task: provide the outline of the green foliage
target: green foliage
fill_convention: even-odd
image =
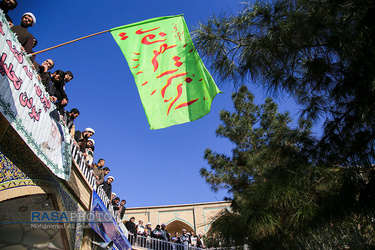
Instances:
[[[313,229],[309,231],[302,237],[297,238],[296,240],[298,248],[303,249],[363,249],[361,250],[369,249],[373,249],[374,242],[374,234],[373,229],[371,232],[372,227],[367,225],[369,220],[362,221],[357,218],[348,218],[345,222],[338,224],[327,224],[316,229]]]
[[[233,195],[232,204],[232,211],[224,211],[223,215],[212,224],[211,231],[221,234],[223,242],[227,244],[241,244],[247,241],[253,248],[264,249],[283,249],[298,248],[302,246],[301,239],[306,237],[317,245],[319,241],[311,236],[327,228],[330,222],[342,224],[348,218],[365,215],[373,219],[373,204],[368,203],[373,194],[369,195],[373,190],[374,171],[364,168],[346,168],[325,164],[321,161],[315,161],[312,153],[319,143],[311,135],[311,123],[301,118],[295,128],[291,128],[292,121],[287,113],[278,113],[276,104],[269,98],[261,105],[253,104],[254,97],[248,90],[246,86],[242,86],[237,93],[232,94],[235,111],[231,113],[223,110],[220,115],[223,124],[219,126],[216,132],[219,137],[227,138],[235,145],[231,156],[216,153],[207,148],[204,156],[211,169],[201,168],[201,174],[214,190],[227,189]],[[345,239],[345,244],[354,244],[351,240]],[[370,231],[373,232],[373,226],[370,222]],[[332,243],[338,240],[330,237]]]
[[[223,123],[217,130],[217,136],[230,139],[235,145],[231,156],[216,153],[207,148],[204,157],[210,165],[210,169],[201,168],[201,174],[214,190],[227,189],[233,195],[232,203],[233,215],[220,218],[213,224],[212,231],[225,232],[226,237],[233,240],[235,236],[228,228],[229,219],[242,222],[243,239],[257,249],[330,249],[349,247],[353,249],[374,248],[375,174],[374,164],[375,150],[375,2],[371,0],[271,0],[245,4],[243,10],[238,15],[213,17],[194,30],[194,39],[200,54],[211,62],[211,67],[215,75],[224,81],[231,80],[237,88],[249,80],[276,94],[288,93],[300,106],[302,112],[296,128],[290,128],[291,120],[287,113],[278,114],[276,104],[270,99],[266,99],[263,105],[254,105],[252,94],[243,86],[233,96],[235,109],[233,113],[222,111],[220,117]],[[313,137],[311,132],[312,124],[323,119],[322,137]]]
[[[324,133],[315,151],[315,160],[343,166],[370,166],[374,162],[375,116],[374,102],[375,98],[375,18],[375,2],[371,0],[274,0],[272,1],[259,1],[253,4],[246,4],[244,9],[238,15],[213,17],[194,31],[194,39],[200,54],[209,60],[214,74],[224,80],[232,80],[237,86],[249,78],[275,93],[288,92],[303,109],[301,114],[310,121],[324,119]]]

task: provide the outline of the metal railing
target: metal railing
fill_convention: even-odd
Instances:
[[[128,239],[131,245],[136,247],[139,248],[157,250],[201,250],[205,249],[216,250],[250,250],[250,248],[246,245],[242,246],[222,247],[205,247],[203,248],[191,246],[186,242],[183,244],[162,240],[154,238],[148,236],[138,235],[129,234],[129,235]]]
[[[224,247],[213,247],[207,248],[205,249],[214,250],[250,250],[250,248],[246,245],[242,246],[238,246]]]
[[[203,248],[191,246],[186,241],[185,244],[181,244],[167,241],[147,236],[148,237],[141,235],[134,235],[129,233],[128,239],[132,246],[139,248],[155,250],[202,250],[206,249],[213,250],[250,250],[250,248],[246,245],[242,246],[220,247],[205,247]]]
[[[132,245],[137,247],[140,248],[156,250],[201,250],[202,248],[195,247],[187,245],[170,242],[163,240],[146,236],[148,237],[141,235],[135,235],[129,234],[128,240]]]
[[[82,152],[80,151],[78,146],[74,143],[73,138],[71,141],[71,154],[73,159],[77,164],[79,168],[90,185],[96,191],[98,195],[102,200],[107,208],[110,201],[110,199],[109,198],[104,191],[100,185],[99,188],[96,184],[96,179],[91,168],[86,165],[85,158],[82,154]]]
[[[155,238],[148,237],[141,235],[136,235],[128,234],[128,230],[124,227],[123,223],[118,223],[121,229],[126,236],[128,235],[128,239],[131,244],[132,245],[140,248],[156,250],[202,250],[203,248],[191,246],[186,243],[184,244],[180,244],[159,239]],[[90,185],[97,193],[117,223],[118,221],[110,203],[110,199],[109,198],[104,191],[100,185],[99,188],[96,184],[96,179],[91,168],[86,165],[85,158],[72,138],[71,143],[71,152],[72,158],[77,164],[79,168]],[[203,249],[218,250],[250,250],[246,245],[244,246],[220,247],[205,248]]]

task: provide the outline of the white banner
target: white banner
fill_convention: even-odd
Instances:
[[[48,93],[45,91],[44,87],[38,80],[36,72],[32,68],[30,62],[21,52],[21,46],[17,39],[11,31],[3,14],[0,9],[0,112],[4,115],[11,125],[30,148],[51,171],[57,176],[66,180],[69,180],[71,168],[70,137],[67,129],[60,120],[59,113],[55,108],[54,104],[50,102]]]

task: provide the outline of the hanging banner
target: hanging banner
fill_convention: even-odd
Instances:
[[[71,168],[70,137],[67,129],[60,120],[60,116],[53,103],[50,102],[48,93],[44,90],[44,86],[40,83],[34,70],[32,69],[30,61],[25,57],[21,51],[21,46],[17,39],[11,31],[5,18],[0,10],[0,111],[23,140],[29,147],[50,170],[57,176],[65,180],[69,180]]]
[[[112,241],[116,249],[127,250],[132,250],[131,245],[120,228],[115,221],[110,213],[107,209],[102,200],[98,195],[94,189],[93,192],[91,206],[91,213],[102,213],[106,212],[110,216],[112,217],[112,223],[98,222],[90,222],[91,227],[97,234],[101,236],[102,239],[108,242]]]

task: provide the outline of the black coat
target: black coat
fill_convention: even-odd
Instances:
[[[109,185],[107,181],[106,181],[101,185],[108,198],[111,199],[112,190],[112,186],[110,183]]]
[[[161,231],[163,235],[163,239],[167,241],[170,241],[170,237],[168,231],[162,228]]]
[[[45,87],[46,91],[48,91],[50,83],[51,83],[51,72],[49,71],[44,71],[44,68],[39,65],[35,60],[33,63],[33,64],[38,74],[41,78],[41,81],[42,83]]]
[[[76,130],[74,135],[74,139],[78,144],[79,148],[81,152],[85,152],[87,146],[87,142],[88,140],[84,137],[82,136],[82,132],[78,130]],[[111,198],[111,194],[110,193],[109,198]]]
[[[67,98],[67,96],[64,89],[64,82],[62,81],[52,81],[48,89],[48,91],[51,96],[55,96],[58,100],[58,103],[60,103],[63,98]]]
[[[125,213],[126,209],[126,207],[124,206],[122,206],[122,209],[120,213],[120,219],[122,220],[123,217]]]
[[[136,232],[135,223],[131,222],[132,221],[127,221],[125,224],[125,226],[129,232],[134,234],[135,236]]]
[[[7,21],[9,22],[9,21],[13,23],[13,22],[12,20],[8,14],[9,9],[6,7],[3,1],[1,1],[0,4],[0,9],[2,9],[4,14]]]
[[[17,36],[18,40],[28,54],[32,53],[32,50],[34,42],[34,38],[32,34],[25,28],[19,25],[15,26],[14,26],[10,29],[14,32],[13,33],[17,34]]]

